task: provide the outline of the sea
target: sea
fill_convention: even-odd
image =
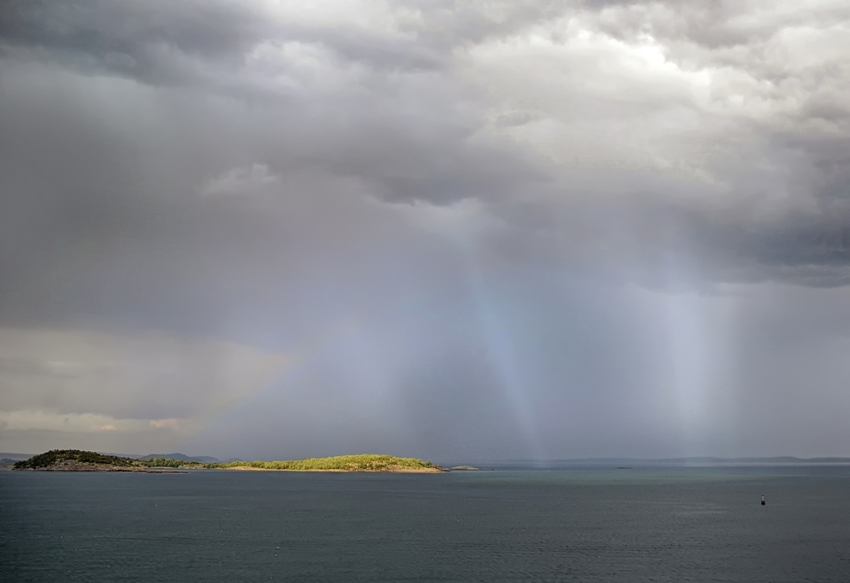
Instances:
[[[123,473],[64,473],[0,471],[0,578],[1,582],[353,582],[644,582],[850,582],[850,466],[717,467],[594,467],[415,474],[300,473],[205,470],[173,474]]]

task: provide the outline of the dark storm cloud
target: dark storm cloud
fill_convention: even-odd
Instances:
[[[848,82],[844,7],[672,2],[344,2],[329,9],[299,3],[195,2],[17,2],[4,6],[0,27],[0,273],[0,370],[2,439],[69,439],[61,414],[90,443],[124,430],[160,450],[184,443],[222,455],[307,455],[396,446],[401,454],[494,457],[737,453],[759,430],[783,450],[740,453],[823,453],[835,428],[816,429],[817,412],[840,410],[846,402],[838,387],[849,371],[830,357],[842,341],[840,312],[850,274]],[[775,420],[803,405],[813,437],[797,448]],[[233,378],[249,377],[283,355],[289,359],[272,381],[234,390]],[[788,362],[811,375],[816,404],[804,403]],[[772,416],[751,413],[752,406],[775,389],[783,395]],[[215,416],[215,432],[201,429]]]
[[[245,5],[219,3],[196,5],[153,3],[71,3],[17,2],[5,13],[3,42],[12,47],[46,48],[59,60],[69,54],[83,55],[103,68],[155,83],[170,77],[171,82],[185,81],[191,72],[174,70],[174,51],[204,62],[223,61],[238,70],[248,51],[265,40],[300,40],[330,46],[346,61],[364,60],[386,71],[399,66],[390,60],[404,57],[403,45],[419,50],[440,45],[427,39],[443,38],[443,47],[428,51],[442,56],[430,60],[429,67],[439,70],[448,50],[465,42],[479,42],[493,35],[504,35],[557,14],[542,4],[523,9],[469,10],[449,3],[429,10],[420,6],[419,21],[408,29],[432,34],[396,42],[369,31],[316,26],[309,35],[306,28],[269,20],[269,15]],[[342,115],[345,122],[323,130],[322,125],[299,129],[295,119],[281,125],[280,130],[298,136],[301,159],[327,167],[334,173],[372,180],[379,196],[390,199],[421,199],[444,203],[466,197],[489,198],[515,193],[542,176],[539,169],[517,160],[517,150],[468,144],[483,122],[474,115],[442,108],[446,103],[423,103],[415,119],[392,109],[404,96],[397,94],[377,107],[361,102],[349,106],[326,97],[325,110]],[[740,240],[740,247],[727,255],[732,262],[735,255],[757,260],[768,277],[787,278],[787,270],[770,271],[771,265],[822,264],[831,268],[842,263],[841,238],[835,235],[837,227],[828,223],[820,234],[818,216],[790,216],[760,225],[756,230],[716,221],[714,237],[699,210],[673,209],[663,215],[667,221],[674,213],[685,217],[678,230],[695,229],[689,237],[708,247],[690,250],[711,255],[722,251],[723,243]],[[705,43],[698,30],[739,30],[727,22],[738,14],[712,4],[699,12],[680,2],[655,5],[610,3],[585,5],[600,11],[601,30],[611,32],[616,24],[621,31],[645,32],[716,48],[719,43]],[[845,161],[833,153],[843,149],[809,137],[807,143],[798,146],[816,168],[841,165]],[[839,102],[818,95],[799,108],[800,115],[841,120],[845,111]],[[86,188],[96,197],[100,191],[111,193],[87,208],[75,199],[72,210],[96,219],[122,203],[115,203],[114,187]],[[415,125],[429,106],[440,112],[427,130]],[[764,40],[744,26],[745,35],[731,45],[747,45]],[[847,187],[840,181],[823,188],[824,195],[840,196]],[[445,19],[454,24],[448,34],[435,31]],[[787,238],[794,253],[783,259],[782,242]],[[130,216],[144,215],[144,209],[124,205]],[[670,11],[655,19],[646,12],[664,7]],[[675,30],[669,29],[671,20],[688,25]],[[386,86],[365,86],[368,92],[386,90]],[[97,158],[114,154],[110,145]],[[127,205],[137,204],[134,196],[125,196]],[[447,83],[445,76],[436,75],[434,82]],[[369,147],[363,147],[362,136],[370,136]],[[640,198],[625,184],[620,189]],[[821,217],[832,209],[819,209]],[[639,240],[652,236],[636,233]],[[127,165],[117,160],[109,166]],[[131,186],[137,181],[120,179]],[[569,191],[568,183],[557,186]]]
[[[509,2],[494,2],[490,7],[454,1],[397,3],[390,11],[395,20],[392,34],[384,34],[380,27],[348,26],[332,18],[327,22],[298,22],[277,14],[271,6],[225,1],[172,3],[158,0],[122,2],[118,3],[98,0],[76,0],[64,2],[12,0],[0,21],[0,33],[7,46],[47,50],[55,58],[84,66],[110,71],[153,83],[183,83],[201,80],[185,58],[221,62],[237,68],[251,50],[263,41],[276,44],[295,41],[320,44],[344,60],[363,63],[386,71],[443,68],[450,52],[460,44],[478,42],[490,36],[508,34],[527,24],[559,13],[553,2],[532,2],[517,6]]]
[[[0,35],[7,46],[47,50],[53,58],[88,68],[113,71],[150,82],[163,83],[186,82],[181,77],[190,72],[179,66],[181,54],[206,59],[239,60],[262,36],[266,27],[261,16],[246,6],[225,2],[188,2],[176,4],[164,1],[140,2],[76,1],[64,2],[13,0],[5,6],[0,24]]]

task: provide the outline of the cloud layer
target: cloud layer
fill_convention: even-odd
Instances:
[[[69,415],[101,450],[125,427],[148,431],[193,427],[166,443],[214,455],[309,455],[367,448],[442,457],[560,457],[590,455],[841,453],[850,445],[835,412],[848,404],[842,395],[845,285],[850,281],[850,108],[843,97],[850,91],[850,11],[840,1],[807,2],[344,2],[315,5],[287,2],[12,2],[0,20],[0,177],[0,323],[1,439],[35,450],[55,428],[46,416]],[[221,353],[243,355],[246,379],[283,353],[298,362],[241,400],[227,400],[238,383],[220,364]],[[133,366],[106,374],[86,367],[128,359]],[[83,369],[105,381],[74,384]]]

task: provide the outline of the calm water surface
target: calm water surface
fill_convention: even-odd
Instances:
[[[680,581],[850,582],[850,467],[785,468],[585,469],[408,475],[333,474],[201,471],[175,475],[104,473],[43,473],[0,471],[0,582],[87,582],[421,581]],[[767,506],[758,503],[765,493]]]

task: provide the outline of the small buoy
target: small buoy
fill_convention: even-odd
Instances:
[[[766,503],[764,495],[762,495],[761,500],[761,505],[766,505]]]

